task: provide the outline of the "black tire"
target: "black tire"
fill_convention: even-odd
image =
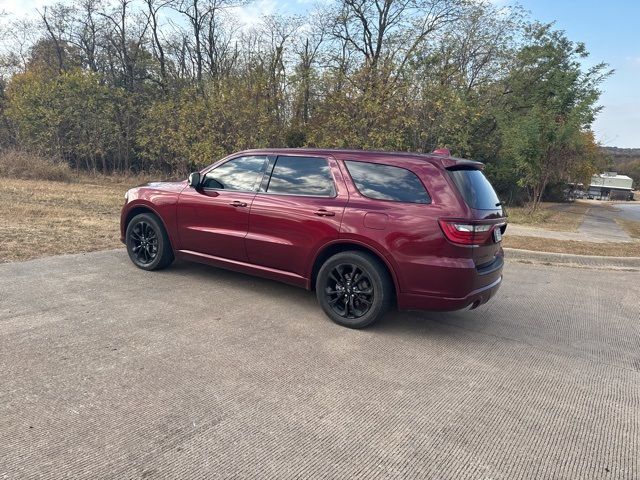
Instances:
[[[316,279],[316,293],[319,303],[329,318],[340,325],[352,328],[363,328],[380,319],[389,309],[392,303],[393,285],[387,269],[378,259],[368,253],[356,251],[345,251],[332,256],[321,266]]]
[[[137,267],[149,271],[163,269],[170,265],[174,259],[173,251],[167,234],[164,227],[159,219],[156,215],[149,213],[143,213],[135,216],[128,223],[125,236],[127,251],[131,260]]]

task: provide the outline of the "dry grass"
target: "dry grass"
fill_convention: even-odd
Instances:
[[[0,178],[0,262],[25,260],[55,254],[86,252],[119,247],[119,213],[124,201],[124,192],[132,186],[141,183],[138,178],[128,179],[121,177],[83,177],[72,183],[35,180],[25,180]]]
[[[616,218],[617,223],[633,238],[640,239],[640,222],[629,220],[618,218]]]
[[[128,188],[146,182],[148,178],[140,176],[119,176],[79,174],[63,163],[19,150],[1,150],[0,155],[0,242],[0,262],[26,260],[48,255],[95,251],[119,246],[119,213],[124,201],[124,193]]]
[[[640,242],[616,243],[601,243],[557,240],[544,238],[521,236],[512,236],[506,235],[503,239],[503,246],[514,248],[545,252],[577,254],[580,255],[591,255],[625,257],[640,257]]]
[[[41,180],[70,182],[75,180],[77,176],[73,172],[66,163],[19,150],[12,149],[0,151],[0,173],[3,177],[7,177],[23,179],[31,179],[36,175]]]
[[[519,225],[523,225],[547,229],[557,231],[564,231],[575,232],[581,223],[589,206],[580,202],[575,202],[570,204],[552,203],[541,203],[538,209],[535,213],[531,213],[528,207],[518,207],[508,208],[509,223]]]

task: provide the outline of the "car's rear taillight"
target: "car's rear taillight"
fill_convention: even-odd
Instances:
[[[488,241],[492,234],[493,225],[485,224],[476,224],[467,222],[441,219],[439,223],[444,233],[448,240],[454,243],[465,245],[482,245]]]

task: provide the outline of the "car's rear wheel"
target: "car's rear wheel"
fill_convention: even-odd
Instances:
[[[388,310],[392,302],[393,288],[388,272],[378,259],[368,253],[355,251],[337,253],[324,262],[318,273],[316,281],[316,295],[321,306],[327,315],[336,323],[351,328],[363,328],[380,319]]]
[[[126,241],[127,251],[132,262],[141,269],[148,270],[156,270],[164,268],[170,265],[175,260],[168,236],[162,224],[156,215],[148,213],[142,213],[133,217],[127,226],[126,233]]]

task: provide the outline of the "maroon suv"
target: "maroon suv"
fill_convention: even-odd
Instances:
[[[485,303],[498,289],[502,280],[503,254],[501,239],[507,223],[499,198],[483,174],[482,163],[450,157],[447,150],[428,154],[306,149],[269,149],[238,152],[190,176],[187,181],[153,183],[128,190],[121,216],[121,237],[134,264],[147,271],[167,267],[176,257],[261,276],[314,290],[320,304],[331,320],[349,327],[365,327],[381,317],[394,303],[402,310],[454,310]]]

